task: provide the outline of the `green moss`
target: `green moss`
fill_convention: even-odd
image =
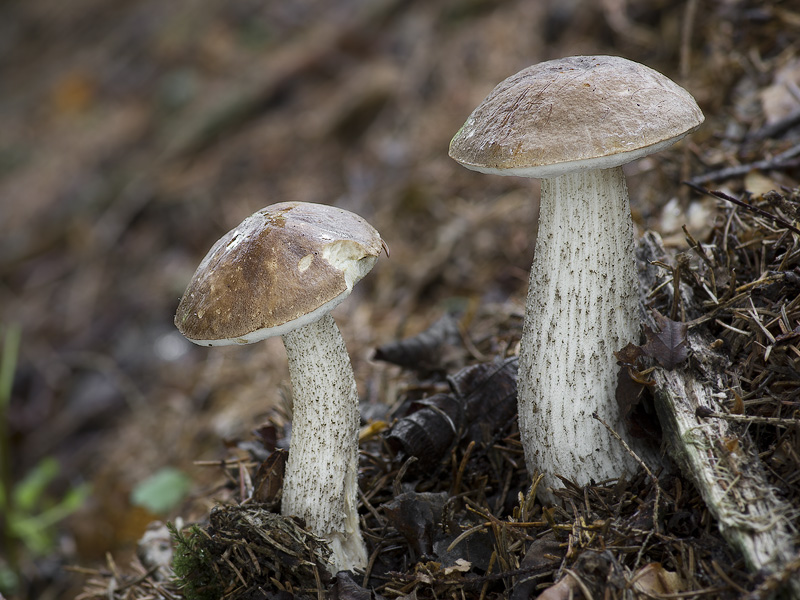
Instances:
[[[173,569],[176,582],[182,591],[186,600],[219,600],[223,595],[224,587],[219,579],[219,572],[215,568],[213,555],[207,546],[208,538],[197,525],[192,526],[187,532],[180,532],[173,523],[169,523],[168,527],[176,545],[173,557]]]

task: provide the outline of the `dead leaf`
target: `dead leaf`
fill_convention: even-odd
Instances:
[[[447,492],[435,493],[424,493],[408,492],[400,495],[390,502],[382,505],[385,512],[391,524],[405,539],[411,549],[419,556],[433,556],[433,543],[442,519],[443,509],[448,496]]]
[[[739,438],[731,436],[729,437],[723,437],[723,442],[726,448],[729,452],[733,454],[737,453],[741,450]]]
[[[357,583],[353,579],[349,572],[341,571],[335,577],[335,581],[328,594],[329,600],[373,600],[373,592],[362,587]],[[379,600],[383,598],[382,596],[375,594],[375,600]]]
[[[445,567],[444,572],[445,575],[449,575],[453,573],[458,572],[464,573],[469,572],[472,567],[472,563],[462,558],[458,558],[453,566]]]
[[[734,390],[734,402],[730,410],[731,414],[738,414],[740,415],[744,414],[745,410],[744,402],[741,396]]]
[[[372,439],[388,429],[390,424],[383,420],[375,420],[370,422],[359,430],[359,443],[362,443],[371,439]]]
[[[260,464],[253,481],[254,490],[252,495],[253,501],[262,504],[272,504],[280,501],[285,471],[285,467],[288,456],[287,450],[276,450],[270,454],[268,458]]]
[[[555,533],[551,530],[546,534],[536,539],[530,544],[520,565],[520,570],[525,572],[515,581],[510,600],[521,600],[530,598],[541,580],[536,576],[544,572],[551,570],[557,567],[561,561],[562,552],[559,541],[555,538]]]
[[[660,563],[649,563],[638,570],[635,575],[632,581],[635,590],[647,598],[657,597],[665,595],[676,595],[683,590],[683,583],[680,577],[677,573],[665,570]]]
[[[401,460],[412,455],[418,459],[417,468],[427,469],[435,467],[449,454],[450,449],[466,435],[466,439],[483,444],[489,442],[498,432],[512,423],[516,415],[516,402],[517,392],[516,379],[518,358],[514,357],[503,361],[482,363],[463,368],[448,379],[454,394],[437,394],[427,398],[411,402],[406,415],[395,423],[385,438],[393,451],[398,453]]]
[[[568,600],[585,598],[581,592],[576,579],[568,574],[556,583],[537,596],[535,600]]]
[[[418,459],[418,467],[424,469],[434,468],[449,452],[450,448],[459,440],[462,434],[465,418],[463,401],[450,394],[436,394],[428,398],[412,402],[409,407],[409,414],[396,422],[386,436],[387,443],[394,452],[398,453],[400,461],[412,455]]]
[[[767,123],[774,123],[786,118],[797,108],[797,99],[794,91],[800,83],[800,59],[794,58],[783,65],[774,72],[772,84],[762,89],[758,94],[760,98]]]
[[[517,382],[518,358],[513,357],[500,362],[488,362],[463,368],[448,380],[458,394],[463,397],[467,416],[467,439],[481,443],[485,443],[504,427],[513,421],[516,416],[517,406]]]
[[[654,333],[649,327],[645,326],[645,335],[647,340],[642,349],[646,355],[656,360],[658,364],[668,370],[672,370],[688,357],[688,349],[686,345],[688,326],[684,323],[674,321],[655,311],[654,316],[660,331]]]
[[[613,352],[619,364],[627,366],[634,366],[640,357],[641,358],[644,354],[642,348],[630,342],[620,350]]]
[[[397,341],[390,342],[380,346],[375,350],[374,359],[394,364],[409,369],[422,372],[432,372],[446,370],[447,365],[454,361],[454,355],[460,355],[464,352],[457,318],[448,312],[426,330],[414,336]]]

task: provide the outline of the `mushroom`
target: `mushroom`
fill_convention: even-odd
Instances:
[[[385,245],[377,231],[362,218],[350,212],[330,206],[298,202],[285,202],[269,206],[255,213],[221,238],[202,260],[176,310],[175,325],[193,343],[210,346],[253,343],[275,335],[283,337],[293,389],[293,425],[282,500],[282,514],[301,517],[312,532],[328,540],[331,548],[331,573],[365,567],[367,558],[357,512],[359,399],[352,367],[341,334],[329,312],[350,294],[355,284],[370,271]]]
[[[671,145],[699,127],[705,118],[691,95],[668,78],[641,64],[614,56],[575,56],[544,62],[527,68],[501,82],[477,107],[451,141],[449,155],[465,167],[484,173],[542,178],[539,227],[527,299],[520,350],[518,384],[519,426],[529,472],[542,471],[545,476],[541,497],[549,500],[556,473],[580,485],[630,474],[637,463],[603,425],[591,417],[594,411],[630,443],[615,397],[618,368],[613,352],[639,339],[641,316],[638,306],[638,281],[634,256],[634,233],[622,165]]]

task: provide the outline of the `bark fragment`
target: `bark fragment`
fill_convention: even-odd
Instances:
[[[731,545],[739,550],[749,568],[770,575],[781,573],[798,555],[790,519],[791,508],[768,481],[764,467],[747,432],[733,422],[722,419],[704,419],[697,416],[697,408],[714,407],[715,412],[728,412],[721,400],[727,398],[723,376],[730,360],[712,348],[713,338],[698,327],[689,330],[686,343],[690,354],[690,361],[672,370],[656,368],[651,375],[655,382],[653,391],[668,450],[683,472],[696,486],[708,508],[717,520],[720,532]],[[646,306],[649,294],[659,283],[659,268],[651,263],[666,260],[666,253],[658,233],[648,232],[639,243],[637,255],[642,276],[642,299],[648,324],[655,327],[654,312]],[[791,597],[800,599],[800,580],[789,583]],[[681,290],[683,302],[691,306],[692,298]],[[674,294],[671,282],[664,286],[668,294]],[[728,442],[735,439],[739,442],[732,447]]]

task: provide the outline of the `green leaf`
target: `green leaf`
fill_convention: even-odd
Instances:
[[[158,471],[148,478],[138,484],[131,493],[131,501],[134,505],[143,507],[152,513],[157,514],[167,513],[185,498],[191,488],[191,479],[183,472],[175,468],[167,467]]]
[[[0,415],[4,411],[10,400],[13,381],[19,349],[21,332],[19,326],[8,326],[6,330],[3,340],[2,356],[0,356]]]
[[[11,480],[10,443],[6,413],[10,402],[20,342],[21,332],[18,326],[13,325],[5,328],[2,343],[2,354],[0,354],[0,510],[8,513],[12,482]],[[0,543],[5,536],[0,531]]]
[[[42,556],[51,552],[53,547],[53,527],[59,522],[80,508],[90,492],[90,485],[83,484],[69,490],[63,498],[56,504],[39,513],[18,511],[12,512],[7,516],[9,529],[13,537],[22,541],[31,553],[36,556]]]
[[[18,590],[20,582],[17,574],[10,566],[0,563],[0,594],[6,594],[10,596],[14,594]]]
[[[47,487],[54,479],[58,475],[59,469],[59,463],[52,457],[45,457],[18,482],[13,491],[13,508],[21,512],[28,513],[32,512],[40,503]]]
[[[53,547],[53,531],[45,528],[41,527],[37,516],[22,517],[14,514],[8,524],[10,530],[14,538],[22,541],[30,553],[35,556],[43,556],[49,553]]]

